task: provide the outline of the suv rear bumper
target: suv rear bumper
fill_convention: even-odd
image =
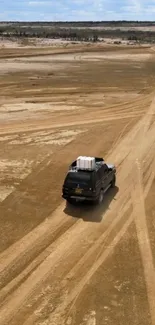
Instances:
[[[68,196],[66,195],[62,195],[62,198],[66,200],[69,199],[73,199],[81,201],[86,201],[84,200],[89,201],[96,201],[97,197],[95,196],[78,196],[72,195]]]

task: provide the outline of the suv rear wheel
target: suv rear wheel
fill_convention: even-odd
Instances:
[[[103,190],[101,190],[98,197],[97,202],[97,204],[101,205],[103,201],[104,195]]]

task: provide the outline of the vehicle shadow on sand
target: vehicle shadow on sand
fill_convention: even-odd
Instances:
[[[77,203],[74,205],[72,205],[66,202],[66,205],[64,211],[65,214],[71,216],[75,218],[82,219],[86,222],[94,222],[98,223],[102,221],[103,218],[105,213],[109,208],[111,202],[116,199],[115,197],[119,190],[120,189],[116,186],[115,188],[110,188],[105,194],[102,204],[99,206],[91,202],[87,202]]]

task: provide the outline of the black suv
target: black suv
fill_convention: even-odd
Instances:
[[[116,169],[114,165],[110,164],[106,164],[103,158],[95,157],[95,169],[90,171],[88,170],[81,170],[77,169],[77,165],[75,160],[70,166],[69,170],[65,178],[64,183],[62,189],[62,197],[70,203],[74,203],[74,202],[87,200],[96,202],[96,203],[100,204],[103,200],[104,193],[108,190],[109,187],[115,187],[116,177]]]

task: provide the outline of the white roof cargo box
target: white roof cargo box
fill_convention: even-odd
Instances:
[[[77,159],[77,169],[86,170],[94,170],[95,168],[95,159],[94,157],[80,156]]]
[[[83,158],[85,157],[79,156],[77,159],[77,168],[79,169],[83,169],[84,165],[83,164]]]
[[[88,167],[90,170],[94,170],[96,165],[95,162],[95,158],[93,157],[88,157]]]

